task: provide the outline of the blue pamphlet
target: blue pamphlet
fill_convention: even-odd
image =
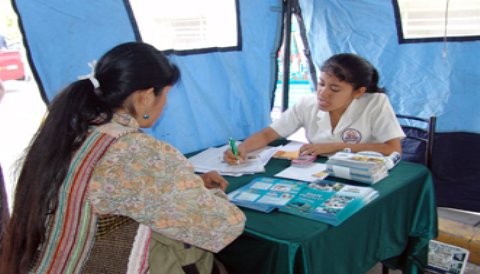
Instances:
[[[359,186],[327,180],[319,180],[312,182],[308,182],[278,178],[264,177],[258,177],[253,179],[250,183],[228,194],[230,200],[236,205],[268,213],[276,209],[283,212],[327,223],[336,226],[340,224],[378,196],[378,192],[371,187],[365,186]]]

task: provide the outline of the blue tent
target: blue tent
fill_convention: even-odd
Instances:
[[[480,108],[475,107],[480,100],[480,93],[476,91],[480,86],[480,41],[472,39],[462,41],[454,40],[420,41],[406,44],[399,35],[398,8],[395,1],[319,0],[282,1],[278,0],[237,0],[241,44],[233,50],[214,50],[189,54],[171,54],[170,58],[179,66],[182,72],[181,82],[172,89],[163,117],[150,131],[153,136],[171,143],[186,153],[212,146],[223,145],[230,136],[240,140],[268,125],[277,79],[277,53],[281,44],[286,12],[284,5],[290,4],[301,18],[303,33],[306,40],[313,67],[317,67],[333,53],[352,52],[363,56],[379,68],[381,84],[387,88],[389,97],[396,112],[425,117],[435,115],[437,119],[432,170],[434,177],[438,205],[471,210],[480,211],[480,188],[476,185],[480,178],[480,171],[475,164],[476,152],[480,152]],[[63,86],[88,72],[87,64],[118,43],[140,39],[127,1],[67,1],[15,0],[13,4],[18,14],[31,66],[45,101],[49,101]]]

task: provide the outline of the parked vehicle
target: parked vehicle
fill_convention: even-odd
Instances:
[[[10,50],[0,50],[0,80],[6,81],[7,80],[21,80],[25,79],[25,71],[21,53],[16,50]]]

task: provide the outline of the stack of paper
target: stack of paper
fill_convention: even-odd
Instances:
[[[326,164],[328,173],[332,176],[353,180],[359,182],[370,184],[373,184],[388,176],[388,169],[385,157],[379,156],[366,155],[357,153],[337,152],[327,160]]]
[[[211,171],[216,171],[223,175],[234,176],[240,176],[244,174],[248,174],[265,172],[264,166],[266,165],[276,151],[276,147],[268,147],[260,151],[256,151],[248,154],[245,162],[238,165],[230,165],[223,161],[223,155],[226,149],[230,149],[228,145],[220,147],[211,147],[189,158],[189,161],[193,164],[195,171],[203,173]]]

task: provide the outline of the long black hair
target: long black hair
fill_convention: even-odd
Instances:
[[[337,77],[339,80],[347,82],[353,85],[354,89],[357,89],[361,87],[366,87],[368,93],[378,93],[385,92],[384,88],[378,86],[379,76],[377,69],[367,60],[359,56],[352,53],[341,53],[332,56],[324,62],[320,69],[323,72],[330,73]]]
[[[88,135],[89,127],[109,122],[112,118],[114,111],[122,106],[129,95],[138,90],[153,88],[156,96],[164,87],[174,85],[180,77],[179,70],[159,51],[152,46],[141,42],[129,42],[114,47],[102,56],[96,65],[94,74],[88,79],[79,80],[70,84],[57,95],[48,106],[48,114],[33,139],[25,155],[16,186],[13,212],[0,251],[0,273],[26,273],[33,266],[38,248],[45,241],[47,216],[57,210],[57,198],[59,190],[66,176],[72,157]]]

